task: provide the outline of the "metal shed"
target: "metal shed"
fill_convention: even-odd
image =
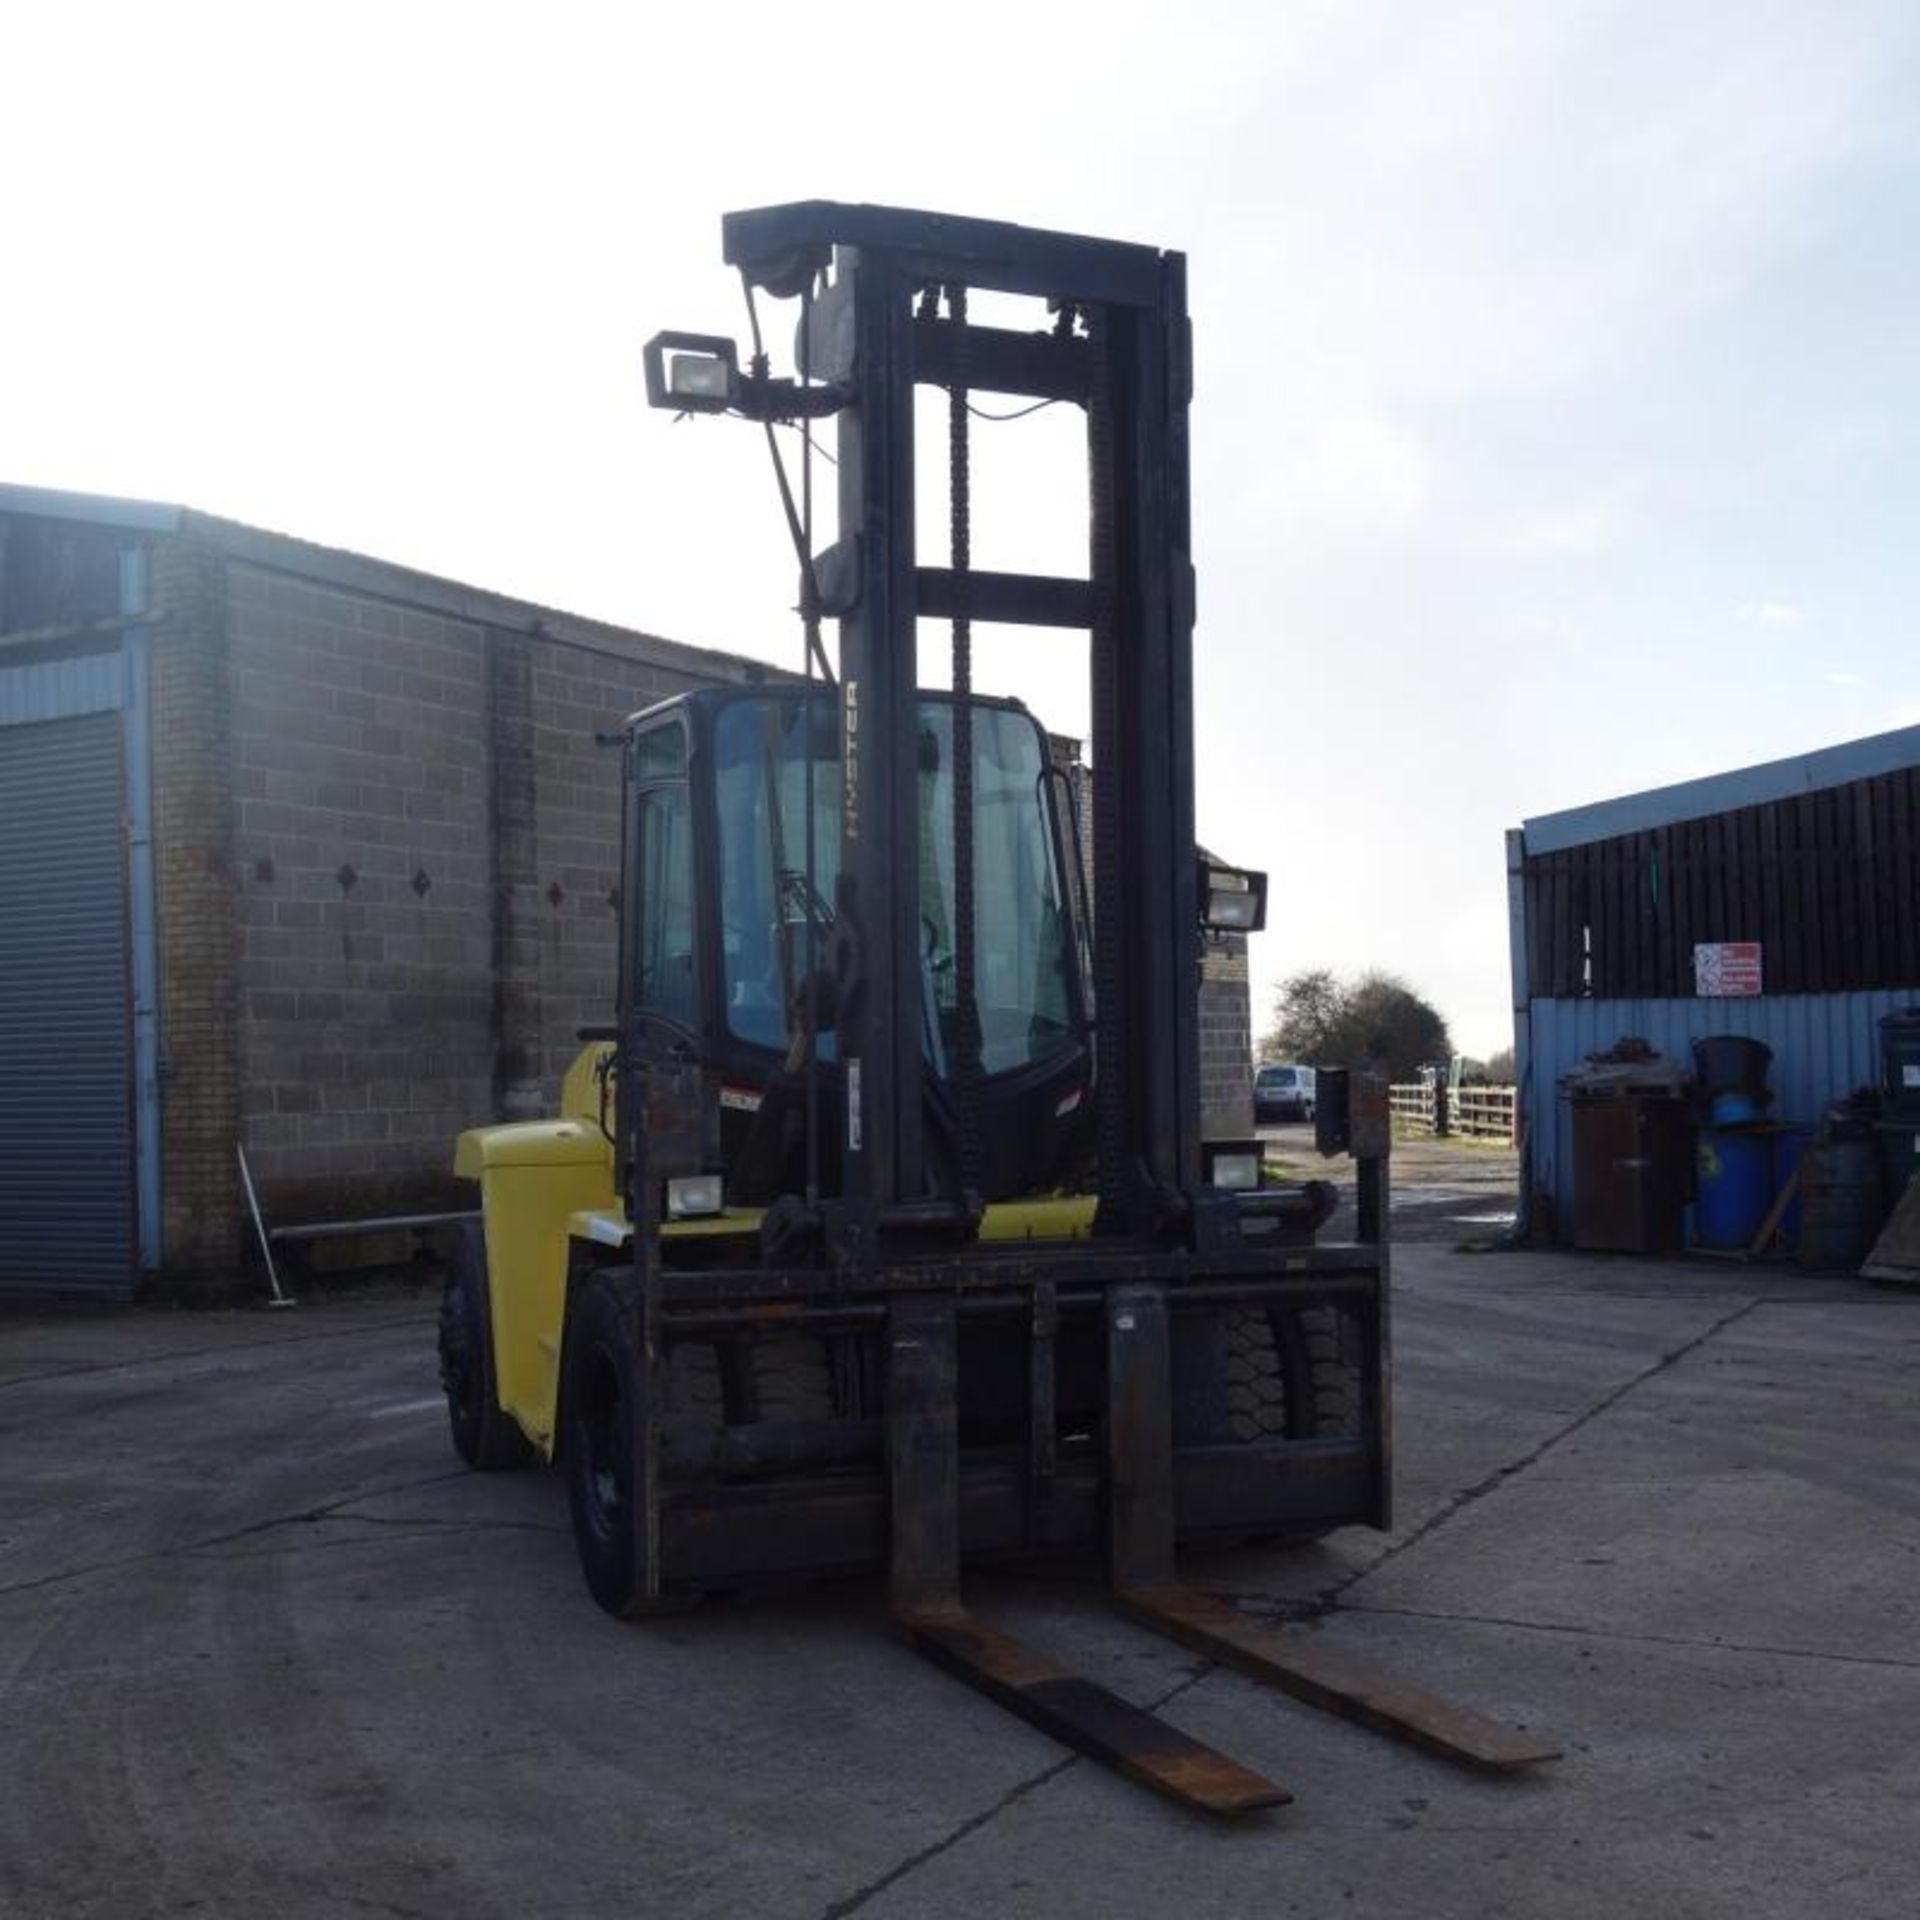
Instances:
[[[1811,1123],[1826,1102],[1878,1077],[1880,1018],[1920,1001],[1920,725],[1762,765],[1530,819],[1507,835],[1516,1079],[1521,1089],[1526,1207],[1532,1231],[1546,1238],[1572,1214],[1572,1118],[1560,1084],[1591,1053],[1631,1034],[1684,1063],[1697,1036],[1746,1035],[1771,1047],[1775,1117]]]

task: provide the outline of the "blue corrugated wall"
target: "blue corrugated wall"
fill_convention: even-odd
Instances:
[[[1736,1034],[1760,1040],[1774,1051],[1769,1077],[1775,1093],[1769,1118],[1810,1124],[1831,1098],[1879,1078],[1879,1018],[1920,1002],[1920,981],[1908,989],[1823,995],[1769,996],[1735,999],[1535,999],[1530,1008],[1530,1058],[1526,1085],[1531,1191],[1551,1193],[1556,1220],[1570,1221],[1572,1202],[1571,1112],[1558,1082],[1593,1052],[1608,1049],[1623,1035],[1636,1035],[1690,1069],[1692,1039],[1713,1034]]]

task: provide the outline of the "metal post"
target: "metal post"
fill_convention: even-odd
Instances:
[[[243,1188],[262,1252],[270,1284],[270,1306],[277,1308],[292,1307],[296,1302],[283,1291],[279,1280],[268,1234],[266,1230],[243,1146],[236,1142],[236,1152]]]
[[[1107,1294],[1108,1370],[1108,1552],[1110,1579],[1116,1588],[1158,1587],[1174,1580],[1175,1536],[1170,1339],[1166,1287],[1162,1282],[1114,1286]]]
[[[957,1317],[952,1297],[899,1295],[889,1301],[886,1400],[891,1518],[891,1593],[895,1611],[917,1611],[958,1605],[960,1567],[957,1390]]]
[[[1184,260],[1171,253],[1159,260],[1159,296],[1153,304],[1098,306],[1091,315],[1096,351],[1090,442],[1093,467],[1095,655],[1093,730],[1096,942],[1105,1076],[1098,1097],[1124,1106],[1123,1122],[1103,1107],[1102,1156],[1115,1132],[1124,1134],[1124,1156],[1163,1191],[1193,1191],[1201,1180],[1197,1011],[1193,988],[1196,899],[1192,742],[1191,641],[1194,601],[1189,545],[1186,420],[1189,392]],[[1102,1227],[1137,1232],[1143,1223],[1134,1206],[1119,1206]],[[1103,1165],[1103,1211],[1114,1206],[1113,1169]]]
[[[842,748],[842,847],[836,919],[851,947],[852,983],[840,1011],[839,1040],[847,1087],[844,1139],[847,1196],[870,1230],[874,1215],[896,1202],[922,1197],[922,1078],[918,971],[917,676],[914,515],[912,286],[887,252],[841,249],[836,271],[852,277],[857,401],[840,411],[838,435],[840,542],[858,556],[858,597],[839,623]]]

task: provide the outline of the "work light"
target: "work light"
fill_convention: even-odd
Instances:
[[[725,412],[733,406],[738,388],[737,350],[732,339],[668,331],[656,335],[646,343],[643,353],[649,405],[677,412]]]
[[[1217,1189],[1244,1191],[1256,1189],[1261,1185],[1262,1151],[1258,1140],[1203,1143],[1206,1184]]]
[[[1267,876],[1263,871],[1235,869],[1202,860],[1200,867],[1200,890],[1202,901],[1202,924],[1210,931],[1252,933],[1265,927]]]

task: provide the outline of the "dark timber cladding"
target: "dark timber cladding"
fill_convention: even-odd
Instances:
[[[1920,767],[1909,766],[1840,784],[1527,856],[1523,865],[1531,993],[1539,998],[1685,998],[1694,994],[1693,951],[1697,943],[1760,941],[1768,994],[1828,993],[1905,987],[1920,976]]]

